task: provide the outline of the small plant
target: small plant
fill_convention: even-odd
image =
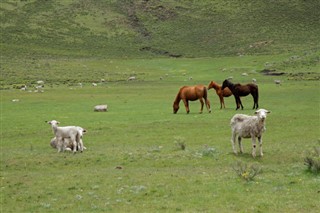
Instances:
[[[201,151],[201,156],[206,157],[214,157],[217,153],[215,148],[211,147],[210,147],[207,145],[205,145],[203,149]]]
[[[257,176],[260,172],[261,174],[261,167],[257,164],[253,164],[248,166],[247,164],[240,161],[237,161],[237,162],[233,167],[234,170],[237,174],[239,176],[243,179],[247,181],[252,181],[256,175]]]
[[[316,174],[320,174],[320,146],[316,147],[314,147],[314,149],[310,151],[307,152],[307,156],[304,159],[305,165],[307,165],[308,169],[308,171],[310,171]],[[320,141],[319,139],[319,143],[320,145]]]
[[[176,147],[180,150],[185,150],[186,148],[185,139],[182,137],[175,137],[174,144],[175,142]]]

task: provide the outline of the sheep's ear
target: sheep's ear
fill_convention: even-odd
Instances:
[[[265,112],[270,113],[272,112],[267,110],[267,111]]]

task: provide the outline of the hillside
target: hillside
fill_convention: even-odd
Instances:
[[[226,55],[253,54],[274,54],[290,52],[300,52],[310,50],[318,51],[320,47],[320,20],[320,2],[316,0],[278,0],[274,1],[228,0],[179,1],[173,0],[124,0],[120,1],[112,0],[63,0],[57,1],[35,0],[3,0],[0,6],[1,29],[0,34],[1,53],[2,57],[22,56],[31,57],[47,56],[64,57],[155,57],[163,56],[168,57],[208,57]]]

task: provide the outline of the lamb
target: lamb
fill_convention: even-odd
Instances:
[[[86,132],[83,128],[75,126],[72,126],[58,127],[59,122],[55,120],[50,121],[46,122],[51,125],[56,138],[56,144],[58,151],[59,152],[64,151],[66,148],[65,139],[70,140],[72,144],[74,154],[77,150],[77,146],[82,153],[83,149],[83,146],[82,137],[85,131]]]
[[[87,132],[86,130],[80,127],[77,127],[79,131],[80,137],[80,142],[77,147],[76,146],[77,151],[86,150],[87,148],[83,145],[83,141],[82,140],[83,134]],[[72,151],[73,149],[73,144],[71,140],[69,139],[71,138],[65,138],[63,139],[63,143],[64,143],[66,147],[65,150],[68,151]],[[50,144],[52,148],[57,148],[57,142],[56,137],[55,137],[51,139]]]
[[[237,152],[235,148],[236,138],[237,136],[240,149],[240,152],[243,153],[243,147],[241,141],[242,138],[250,138],[251,136],[252,142],[252,156],[256,158],[256,137],[258,138],[260,149],[260,153],[261,157],[263,156],[262,145],[262,133],[266,130],[265,125],[265,120],[267,116],[268,115],[266,114],[271,112],[265,109],[260,109],[256,111],[254,116],[252,116],[241,114],[237,114],[233,116],[230,123],[232,132],[232,137],[231,139],[233,151],[236,155],[238,153]]]

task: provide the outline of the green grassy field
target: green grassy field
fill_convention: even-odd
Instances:
[[[17,73],[7,78],[1,92],[1,212],[197,212],[317,212],[319,208],[319,177],[307,171],[304,162],[305,153],[319,143],[319,66],[298,66],[303,75],[293,75],[294,71],[281,76],[265,76],[259,72],[267,62],[280,66],[289,59],[288,55],[273,56],[255,56],[194,59],[117,59],[60,60],[28,62],[23,66],[19,64],[2,66],[6,72],[10,67]],[[187,115],[181,102],[178,114],[172,114],[172,104],[180,85],[207,84],[212,80],[220,83],[229,76],[233,76],[233,82],[245,83],[256,77],[260,91],[260,107],[273,111],[267,118],[267,131],[264,135],[264,157],[253,159],[251,155],[251,140],[244,140],[245,154],[233,156],[230,140],[231,135],[229,120],[236,112],[233,96],[225,100],[227,109],[221,111],[218,98],[213,90],[208,91],[213,110],[210,115],[205,109],[203,114],[198,113],[200,106],[199,102],[192,102],[190,106],[191,112]],[[45,121],[53,119],[60,121],[62,125],[79,125],[89,130],[83,139],[87,149],[82,154],[58,153],[48,144],[53,136],[51,128]],[[247,181],[238,176],[233,168],[238,161],[251,165],[258,165],[263,171],[251,181]],[[32,91],[36,80],[45,80],[44,93],[38,93],[12,89],[14,82],[27,84]],[[245,108],[241,113],[252,114],[253,99],[249,96],[242,99]],[[110,110],[105,113],[93,113],[93,105],[108,104]],[[281,86],[274,84],[275,78],[283,81]],[[136,81],[126,81],[129,76],[136,76]],[[186,145],[186,149],[182,150],[178,143]],[[90,84],[94,81],[99,84],[96,88]],[[84,82],[84,87],[79,87],[78,82]],[[106,79],[104,83],[99,82],[101,78]],[[241,76],[246,71],[249,76]],[[11,80],[15,76],[19,81]]]
[[[304,160],[310,150],[319,145],[320,135],[320,91],[319,0],[283,0],[279,1],[221,0],[182,1],[168,0],[127,0],[123,1],[69,0],[51,1],[39,0],[3,0],[0,4],[0,24],[1,160],[1,189],[0,212],[309,212],[319,212],[320,176],[307,170]],[[234,82],[247,83],[256,78],[260,92],[259,106],[272,112],[267,119],[267,132],[263,135],[264,157],[251,158],[251,140],[244,140],[245,154],[234,156],[230,142],[231,132],[228,122],[236,112],[234,97],[225,99],[227,109],[221,110],[218,98],[213,90],[208,91],[213,113],[199,114],[200,102],[190,102],[190,114],[186,114],[182,102],[178,114],[172,114],[172,105],[179,88],[184,85],[207,84],[212,80],[221,84],[223,80],[232,76]],[[44,122],[53,119],[60,121],[62,125],[78,125],[88,129],[83,141],[87,149],[82,154],[59,153],[48,144],[53,136],[50,126]],[[240,177],[235,170],[242,164],[262,169],[251,181],[247,178],[249,170],[242,172]],[[240,113],[253,114],[253,99],[249,96],[242,99],[245,109]],[[96,104],[108,104],[109,111],[105,113],[92,112]],[[34,92],[39,80],[45,81],[43,92]],[[263,75],[263,70],[284,74],[277,76]],[[18,90],[22,85],[27,85],[27,91]],[[135,76],[137,80],[127,81],[130,76]],[[281,85],[275,85],[274,80],[281,80]]]

